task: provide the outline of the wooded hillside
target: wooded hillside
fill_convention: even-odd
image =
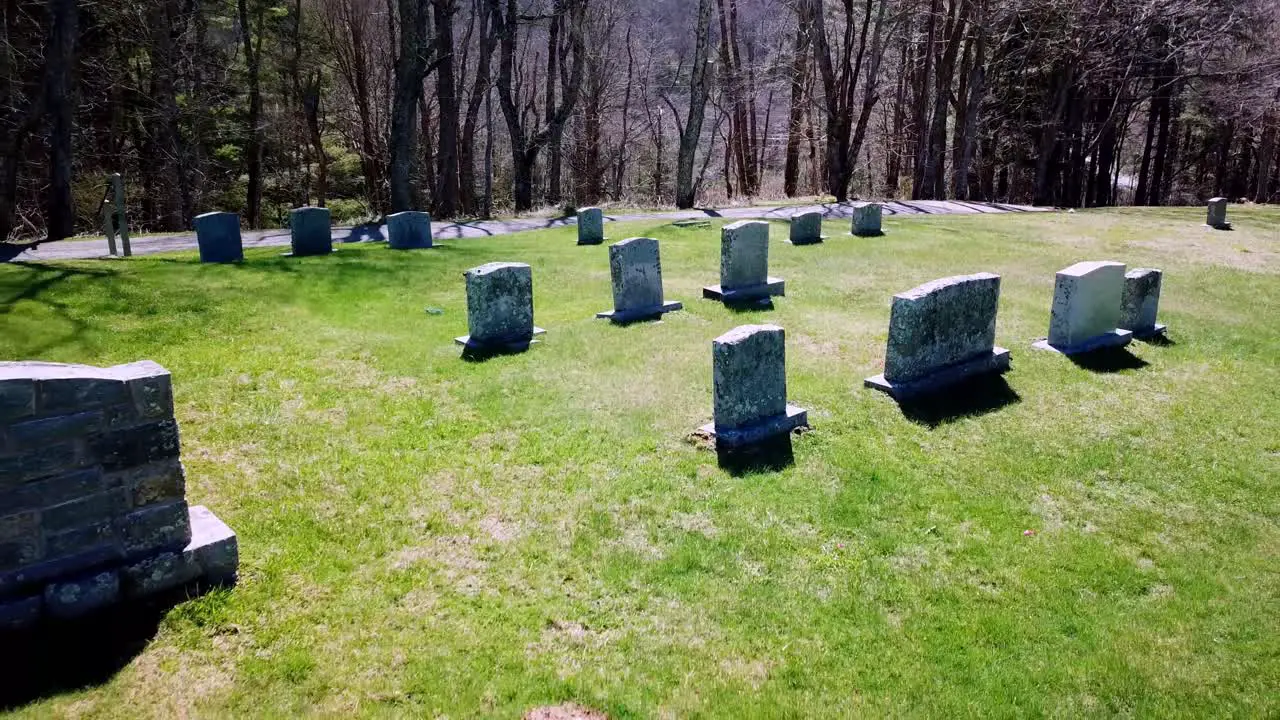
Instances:
[[[282,0],[0,0],[0,237],[60,238],[99,227],[106,175],[120,171],[128,182],[131,223],[143,230],[188,230],[194,215],[215,209],[241,212],[246,226],[280,225],[288,207],[327,204],[340,223],[406,209],[430,209],[438,219],[603,202],[686,207],[749,198],[808,196],[972,199],[1071,206],[1191,204],[1216,194],[1265,202],[1280,199],[1280,4],[1272,0]]]

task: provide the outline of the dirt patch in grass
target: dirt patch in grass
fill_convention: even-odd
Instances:
[[[523,720],[607,720],[607,715],[603,712],[586,707],[576,703],[571,702],[553,706],[544,706],[532,709],[524,714]]]

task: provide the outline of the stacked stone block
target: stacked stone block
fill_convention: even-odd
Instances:
[[[234,534],[203,508],[188,508],[169,373],[154,363],[145,361],[106,369],[47,363],[0,363],[0,628],[23,627],[44,615],[73,618],[125,598],[139,597],[203,577],[220,583],[234,578],[239,558]]]

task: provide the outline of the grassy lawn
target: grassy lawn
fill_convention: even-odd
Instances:
[[[612,238],[646,234],[661,239],[667,296],[687,306],[659,323],[616,328],[592,316],[611,305],[607,247],[575,247],[573,228],[447,243],[435,250],[397,254],[380,245],[344,245],[333,257],[288,259],[276,248],[249,251],[243,266],[199,266],[194,252],[112,261],[0,267],[0,358],[112,364],[150,358],[172,370],[191,502],[208,505],[240,534],[241,584],[172,609],[147,647],[108,681],[18,707],[17,716],[518,716],[529,708],[574,700],[617,717],[939,716],[1277,716],[1280,705],[1280,209],[1230,210],[1235,232],[1204,230],[1202,208],[887,219],[885,238],[853,239],[842,220],[824,245],[792,248],[775,225],[770,272],[787,280],[788,295],[770,312],[736,313],[700,298],[700,287],[718,281],[719,231],[646,223],[607,227]],[[890,295],[931,279],[986,269],[1004,277],[996,342],[1014,351],[1004,405],[958,415],[908,413],[861,383],[882,367]],[[730,474],[688,434],[711,417],[711,340],[732,326],[772,321],[786,328],[790,401],[809,410],[813,430],[794,439],[794,464],[780,471]],[[1133,362],[1114,372],[1087,369],[1029,344],[1047,333],[1055,271],[1081,259],[1110,259],[1165,270],[1161,312],[1173,345],[1132,344]],[[451,341],[467,330],[462,270],[495,259],[533,265],[537,324],[549,330],[530,352],[471,364]]]

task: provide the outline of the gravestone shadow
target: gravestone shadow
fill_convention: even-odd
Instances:
[[[1159,347],[1169,347],[1177,345],[1177,342],[1168,336],[1166,332],[1142,338],[1135,338],[1140,342]]]
[[[772,298],[761,299],[733,302],[723,302],[724,307],[734,314],[742,314],[771,311],[775,309],[775,305]]]
[[[333,240],[342,243],[371,242],[385,241],[386,237],[383,231],[383,223],[380,221],[373,221],[352,226],[345,237],[338,237],[335,231]]]
[[[154,637],[166,615],[178,604],[207,593],[213,586],[197,582],[141,600],[113,606],[76,620],[45,621],[33,628],[17,631],[0,631],[0,708],[0,712],[12,710],[60,694],[100,685],[110,680],[143,652]]]
[[[904,416],[913,422],[933,428],[967,417],[976,417],[996,412],[1010,405],[1021,402],[1021,398],[1002,376],[997,374],[988,374],[963,381],[935,393],[900,399],[897,403]]]
[[[496,358],[523,354],[529,350],[534,343],[530,344],[489,347],[464,346],[460,356],[463,361],[474,363],[481,363]]]
[[[1128,349],[1121,347],[1099,349],[1084,353],[1068,356],[1072,362],[1081,368],[1092,372],[1105,374],[1140,369],[1149,366],[1148,362],[1132,354]]]
[[[717,442],[716,449],[718,465],[732,475],[738,477],[752,473],[775,472],[782,470],[794,464],[792,433],[788,432],[753,445],[737,448],[724,448]]]

